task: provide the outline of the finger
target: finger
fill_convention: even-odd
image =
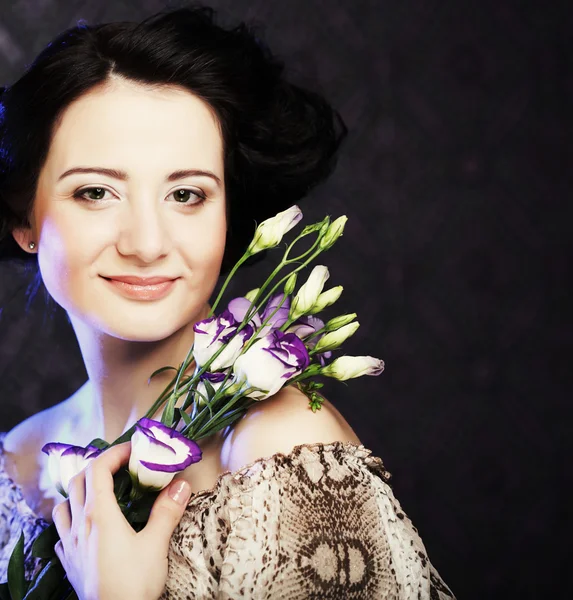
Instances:
[[[153,544],[159,545],[163,554],[167,555],[171,535],[178,524],[185,510],[191,494],[191,488],[188,482],[182,479],[176,479],[169,486],[160,493],[153,505],[149,520],[146,526],[139,534],[153,539]]]
[[[108,509],[120,511],[113,493],[114,482],[113,481],[113,474],[118,471],[120,467],[128,462],[131,449],[131,443],[127,442],[110,448],[105,451],[95,459],[91,460],[85,471],[86,480],[85,485],[86,491],[85,506],[90,506],[91,511],[97,506],[107,510]]]
[[[62,541],[63,540],[58,540],[54,547],[54,550],[60,562],[64,568],[66,570],[67,570],[66,565],[67,563],[64,548]]]
[[[71,528],[66,550],[71,550],[77,548],[79,540],[89,534],[89,526],[86,532],[86,521],[84,512],[85,496],[85,472],[82,470],[71,479],[68,486],[68,498],[71,517]]]
[[[85,472],[82,470],[71,479],[68,488],[68,498],[72,521],[72,526],[75,518],[82,515],[85,502],[86,493],[85,490]]]
[[[67,538],[70,532],[72,519],[69,507],[69,502],[66,500],[55,505],[52,514],[52,518],[61,539]]]

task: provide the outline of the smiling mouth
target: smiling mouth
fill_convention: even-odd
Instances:
[[[125,276],[118,278],[102,277],[102,279],[108,283],[112,289],[121,295],[130,299],[145,301],[159,300],[168,295],[175,285],[178,278],[170,279],[162,277],[144,278]]]

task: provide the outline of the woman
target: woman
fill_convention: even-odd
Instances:
[[[0,222],[24,251],[37,258],[41,277],[50,295],[67,311],[76,334],[90,379],[69,399],[25,421],[5,436],[0,453],[0,578],[5,580],[8,556],[23,527],[28,540],[53,516],[62,540],[55,548],[80,598],[411,598],[449,598],[453,597],[427,559],[422,541],[392,495],[381,461],[371,456],[341,415],[328,402],[315,414],[308,410],[308,398],[290,386],[253,408],[231,429],[201,441],[203,460],[189,468],[157,499],[148,526],[136,535],[122,518],[112,494],[112,473],[128,459],[129,445],[121,445],[102,454],[70,484],[70,499],[62,504],[48,477],[41,446],[53,440],[83,446],[95,437],[114,440],[145,412],[166,384],[162,378],[147,379],[160,366],[180,363],[193,339],[193,324],[207,316],[209,298],[220,273],[238,258],[253,234],[254,224],[297,202],[331,172],[344,129],[338,116],[323,99],[284,81],[282,66],[243,25],[230,31],[214,25],[212,11],[201,9],[170,12],[138,24],[121,23],[71,29],[50,44],[21,79],[4,93],[1,137]],[[28,559],[29,572],[39,566]]]

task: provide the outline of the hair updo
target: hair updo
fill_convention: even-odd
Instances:
[[[0,239],[6,238],[15,227],[28,225],[40,171],[46,159],[54,126],[58,118],[71,103],[114,74],[146,85],[174,85],[185,88],[209,104],[219,119],[223,137],[226,191],[229,229],[222,270],[227,270],[242,254],[254,232],[255,224],[296,203],[333,171],[339,146],[346,132],[342,118],[322,97],[286,81],[283,66],[244,23],[232,29],[224,29],[215,23],[213,9],[193,8],[161,13],[140,23],[122,22],[91,26],[79,25],[61,34],[43,50],[21,78],[2,92],[0,109]],[[4,254],[11,252],[5,241]]]

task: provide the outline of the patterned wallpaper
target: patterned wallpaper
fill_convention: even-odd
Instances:
[[[327,388],[329,396],[392,473],[395,492],[421,533],[433,562],[459,598],[571,598],[573,593],[564,526],[570,526],[571,468],[564,467],[571,448],[570,397],[572,325],[570,292],[572,148],[571,144],[573,91],[570,5],[564,2],[385,0],[231,0],[212,2],[225,21],[254,20],[273,49],[285,58],[294,79],[325,93],[342,113],[351,131],[336,174],[305,203],[308,218],[346,213],[351,217],[344,238],[327,257],[332,281],[346,287],[339,309],[358,312],[362,327],[347,345],[348,353],[368,353],[385,358],[388,370],[380,377]],[[0,262],[0,430],[9,428],[35,411],[65,398],[83,382],[85,376],[73,334],[62,311],[46,308],[41,295],[26,309],[26,288],[29,278],[17,262]],[[11,82],[51,37],[81,18],[89,22],[140,18],[166,6],[162,1],[3,0],[0,6],[0,84]],[[262,276],[263,264],[244,273],[236,291],[249,289]]]

